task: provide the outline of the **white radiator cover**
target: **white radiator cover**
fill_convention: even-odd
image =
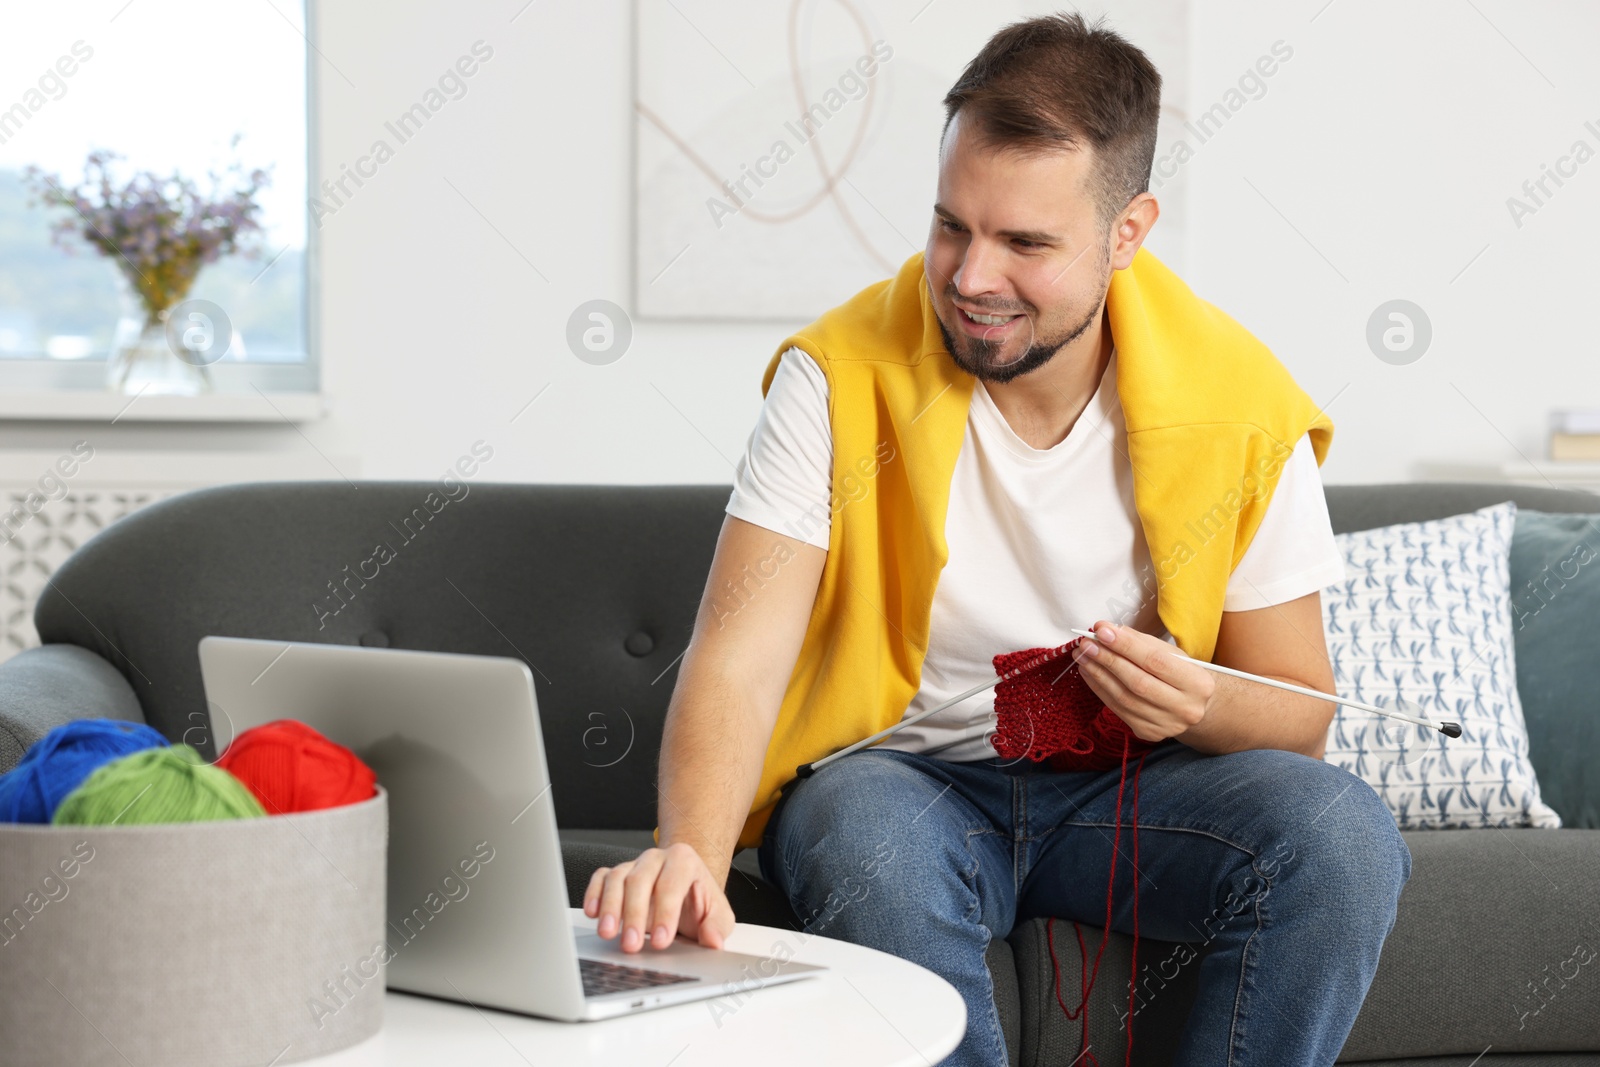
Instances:
[[[51,576],[76,549],[96,533],[147,504],[195,488],[239,482],[357,478],[360,464],[356,457],[285,453],[209,453],[106,451],[80,442],[56,450],[0,451],[0,662],[40,642],[31,620],[36,602]]]

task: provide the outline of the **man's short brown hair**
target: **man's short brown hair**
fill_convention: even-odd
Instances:
[[[1161,76],[1145,54],[1120,35],[1074,13],[1040,17],[1008,25],[994,35],[968,65],[943,100],[946,110],[945,131],[959,110],[985,144],[999,148],[1027,150],[1075,149],[1087,143],[1095,154],[1092,185],[1099,223],[1106,227],[1135,196],[1147,190],[1154,155],[1159,114]]]

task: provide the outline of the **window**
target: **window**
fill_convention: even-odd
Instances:
[[[134,310],[114,260],[72,236],[70,254],[51,237],[51,224],[69,209],[34,202],[23,169],[36,165],[72,189],[84,180],[86,157],[95,149],[117,153],[110,170],[121,182],[143,171],[164,177],[177,172],[208,193],[215,172],[225,192],[241,184],[229,167],[269,170],[269,184],[258,193],[260,231],[247,235],[256,257],[231,254],[203,267],[188,295],[221,305],[235,327],[234,344],[210,369],[218,391],[288,391],[317,389],[311,294],[314,258],[307,227],[308,66],[306,28],[310,0],[264,0],[248,4],[219,4],[202,0],[131,0],[90,17],[81,5],[30,5],[10,11],[0,47],[0,215],[0,389],[103,388],[108,352],[120,318]]]

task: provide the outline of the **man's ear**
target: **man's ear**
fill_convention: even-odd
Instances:
[[[1152,194],[1145,192],[1137,195],[1119,214],[1113,225],[1111,237],[1111,265],[1114,270],[1126,269],[1159,217],[1159,203]]]

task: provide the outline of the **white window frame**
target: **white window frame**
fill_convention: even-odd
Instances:
[[[294,363],[217,362],[208,366],[215,392],[189,397],[147,397],[128,405],[131,397],[106,389],[107,364],[104,360],[0,359],[0,419],[96,419],[127,404],[117,421],[282,421],[305,421],[322,415],[321,378],[321,239],[316,226],[307,225],[302,282],[305,361]],[[310,41],[317,0],[303,0],[305,25],[306,190],[316,188],[318,132],[319,69]]]

